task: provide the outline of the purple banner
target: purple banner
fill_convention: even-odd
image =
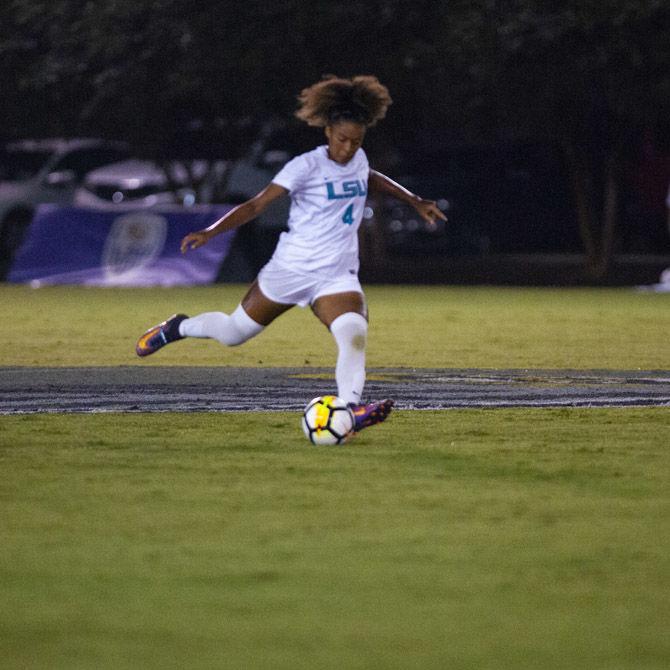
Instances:
[[[39,208],[15,257],[8,280],[15,283],[30,283],[35,286],[54,284],[79,284],[95,286],[173,286],[211,283],[215,280],[219,269],[231,246],[234,231],[215,236],[205,247],[181,255],[180,241],[187,233],[209,226],[233,207],[227,205],[143,210],[104,210],[44,205]]]

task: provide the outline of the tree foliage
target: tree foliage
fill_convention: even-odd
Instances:
[[[667,111],[670,88],[670,9],[664,0],[539,2],[535,0],[452,2],[389,0],[350,2],[279,0],[273,3],[196,0],[186,3],[173,0],[10,0],[0,11],[0,73],[9,93],[3,113],[3,126],[21,134],[37,128],[76,132],[83,128],[135,134],[158,132],[191,119],[291,113],[297,92],[325,73],[348,74],[372,72],[388,83],[398,103],[394,113],[427,133],[467,137],[499,136],[503,132],[533,133],[589,131],[594,116],[607,112],[616,132],[623,121],[640,123]],[[404,123],[410,136],[414,135],[412,124]]]
[[[10,0],[0,8],[0,75],[5,93],[0,119],[4,135],[67,134],[93,133],[126,138],[156,146],[193,142],[197,131],[208,142],[232,143],[244,124],[273,115],[289,116],[295,108],[295,95],[323,74],[375,73],[389,87],[396,102],[384,126],[384,140],[398,147],[431,147],[440,142],[492,142],[515,137],[547,138],[563,145],[575,176],[585,244],[593,259],[601,253],[603,222],[622,161],[643,128],[664,125],[670,117],[670,7],[666,0],[506,0],[435,2],[426,0],[304,1],[156,0]]]

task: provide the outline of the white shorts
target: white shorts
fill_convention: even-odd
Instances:
[[[258,277],[259,286],[263,294],[275,303],[294,305],[302,307],[313,304],[317,299],[323,296],[347,292],[357,292],[363,294],[362,288],[357,273],[349,271],[327,278],[318,275],[299,272],[283,267],[271,259],[260,271]]]

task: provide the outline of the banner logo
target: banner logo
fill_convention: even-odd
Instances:
[[[149,265],[159,257],[162,253],[167,235],[167,220],[162,216],[147,212],[134,212],[120,216],[114,220],[104,246],[102,258],[102,264],[105,278],[109,280],[119,279],[133,274]]]

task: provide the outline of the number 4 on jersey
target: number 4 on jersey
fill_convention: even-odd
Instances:
[[[353,203],[346,208],[342,218],[343,223],[349,225],[353,224],[354,219],[353,214]]]

